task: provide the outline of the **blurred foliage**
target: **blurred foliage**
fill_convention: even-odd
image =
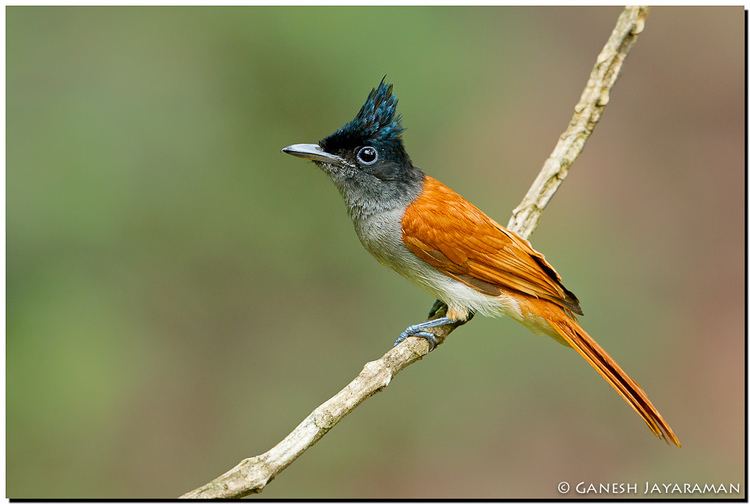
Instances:
[[[422,319],[433,300],[378,265],[360,248],[334,187],[311,164],[278,153],[285,144],[316,141],[348,120],[384,74],[395,83],[404,117],[407,148],[418,165],[460,191],[500,221],[506,221],[563,129],[593,62],[620,10],[613,8],[90,8],[11,7],[7,9],[7,485],[9,497],[168,497],[180,494],[273,445],[313,408],[344,385],[366,361],[381,355],[404,326]],[[601,124],[532,238],[583,301],[585,326],[641,383],[684,441],[681,451],[657,443],[627,406],[573,353],[506,320],[478,319],[455,333],[441,349],[400,376],[387,392],[368,401],[268,487],[264,497],[555,497],[557,481],[740,482],[744,475],[743,393],[743,34],[742,7],[725,8],[655,8],[625,67]]]

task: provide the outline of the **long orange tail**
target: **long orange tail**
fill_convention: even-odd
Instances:
[[[612,359],[574,319],[560,310],[552,316],[545,317],[552,328],[596,370],[640,416],[656,436],[679,447],[681,446],[679,439],[648,398],[644,390]]]

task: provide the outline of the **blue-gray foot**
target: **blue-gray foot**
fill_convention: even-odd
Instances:
[[[456,323],[456,321],[447,317],[442,317],[436,319],[417,324],[407,327],[395,341],[394,346],[399,344],[408,337],[412,336],[426,339],[430,346],[430,352],[437,346],[438,342],[437,337],[431,332],[426,330],[433,328]]]

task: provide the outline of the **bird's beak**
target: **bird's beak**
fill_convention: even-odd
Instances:
[[[293,144],[282,149],[282,152],[298,157],[329,164],[346,164],[346,161],[342,158],[324,151],[318,144]]]

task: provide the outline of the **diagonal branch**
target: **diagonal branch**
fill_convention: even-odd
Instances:
[[[319,440],[344,417],[365,400],[386,387],[396,374],[428,353],[429,347],[425,339],[410,337],[377,360],[367,363],[357,377],[330,399],[318,407],[278,444],[265,453],[245,460],[212,481],[182,496],[182,498],[237,498],[260,492],[277,475],[305,451]],[[628,7],[623,10],[606,44],[599,55],[569,124],[521,203],[513,212],[508,227],[526,238],[534,231],[544,210],[566,176],[570,166],[580,153],[600,118],[609,100],[610,91],[616,80],[627,53],[643,29],[648,12],[648,7]],[[436,335],[441,342],[459,325],[452,325],[435,328]],[[436,303],[430,318],[443,315],[444,307]]]
[[[570,166],[582,151],[585,144],[600,119],[609,100],[611,90],[619,75],[623,62],[631,47],[645,27],[645,20],[648,14],[648,7],[626,7],[621,14],[607,42],[597,58],[585,88],[574,110],[573,116],[566,130],[560,137],[552,153],[545,163],[520,205],[515,209],[507,227],[527,238],[536,227],[542,213],[567,175]]]

